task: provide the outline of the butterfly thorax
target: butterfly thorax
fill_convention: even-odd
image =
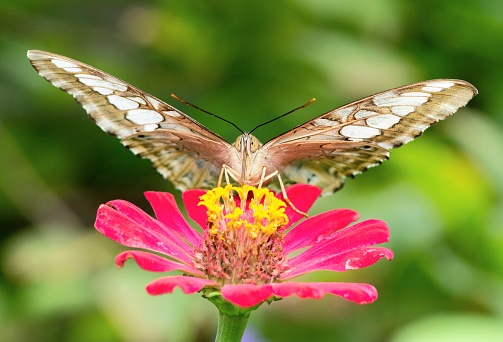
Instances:
[[[244,133],[237,138],[234,144],[234,146],[238,152],[241,159],[241,170],[234,170],[241,172],[240,177],[240,183],[245,184],[254,185],[258,184],[261,176],[259,170],[255,170],[257,165],[254,162],[258,151],[262,146],[259,140],[254,136],[250,134]],[[259,166],[260,168],[263,166]]]

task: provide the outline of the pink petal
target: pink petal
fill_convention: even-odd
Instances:
[[[341,297],[359,304],[367,304],[377,300],[377,290],[372,285],[359,283],[333,283],[317,282],[309,283],[287,282],[285,283],[274,283],[272,284],[274,296],[283,297],[287,297],[294,294],[301,298],[310,298],[317,299],[321,298],[327,293]]]
[[[290,267],[313,259],[325,259],[337,254],[389,241],[389,229],[385,222],[378,220],[366,220],[345,228],[336,231],[295,257],[289,260]]]
[[[334,255],[328,258],[320,256],[321,257],[315,257],[302,263],[294,265],[288,265],[292,267],[281,275],[281,280],[290,279],[312,271],[327,270],[336,271],[340,272],[367,267],[375,263],[383,257],[390,261],[393,257],[393,252],[389,249],[381,247],[362,247],[362,248]]]
[[[320,195],[322,190],[315,186],[304,184],[295,184],[286,188],[285,190],[288,198],[298,210],[302,211],[307,213],[316,200]],[[305,216],[299,214],[292,209],[291,206],[287,205],[285,212],[289,220],[289,222],[285,228],[287,228]],[[283,200],[283,194],[279,193],[276,197]]]
[[[251,307],[255,305],[259,304],[269,298],[273,294],[273,290],[271,284],[263,284],[259,285],[247,284],[237,284],[239,285],[225,284],[221,289],[222,297],[232,303],[242,307]]]
[[[347,209],[336,209],[309,218],[303,221],[286,233],[284,240],[283,249],[286,254],[301,248],[304,248],[325,239],[328,235],[335,231],[342,229],[352,222],[356,221],[359,217],[357,212]]]
[[[202,238],[201,234],[190,226],[182,215],[172,194],[164,192],[155,192],[151,191],[149,192],[145,192],[145,196],[153,208],[157,219],[172,230],[176,232],[184,239],[193,246],[199,246],[201,242]]]
[[[189,264],[191,263],[192,248],[183,241],[179,235],[168,229],[161,223],[155,220],[140,209],[130,203],[125,201],[117,200],[108,203],[99,207],[95,224],[96,229],[104,235],[113,240],[125,246],[145,249],[163,253],[179,261]]]
[[[123,267],[127,259],[133,258],[135,260],[139,267],[145,270],[153,272],[167,272],[177,270],[194,275],[199,276],[204,276],[204,273],[192,267],[179,263],[173,261],[154,254],[148,252],[132,250],[133,251],[126,251],[121,253],[116,256],[115,261],[116,265],[120,268]]]
[[[146,290],[151,295],[155,295],[168,294],[173,292],[174,287],[179,286],[184,293],[189,294],[195,293],[207,286],[218,286],[218,284],[208,279],[199,278],[187,276],[173,276],[169,277],[165,277],[157,279],[147,285]]]
[[[206,191],[198,189],[193,190],[187,190],[182,193],[182,197],[185,207],[190,218],[195,221],[198,225],[205,229],[207,222],[207,213],[206,215],[207,208],[204,206],[197,206],[200,201],[200,197],[206,193]]]

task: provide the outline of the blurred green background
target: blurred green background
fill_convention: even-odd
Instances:
[[[121,1],[3,0],[0,5],[0,341],[210,341],[214,335],[218,311],[198,295],[147,296],[143,286],[158,275],[141,271],[133,262],[117,271],[112,258],[123,248],[101,236],[92,226],[98,204],[117,198],[126,199],[150,211],[142,193],[147,190],[165,190],[180,194],[152,169],[148,161],[138,159],[92,123],[74,100],[39,77],[26,58],[27,49],[41,49],[75,58],[113,74],[170,103],[232,142],[238,134],[233,127],[170,99],[170,92],[235,122],[245,130],[317,97],[314,104],[255,132],[263,142],[307,120],[353,100],[397,86],[433,78],[461,78],[474,84],[481,93],[455,116],[429,129],[423,137],[392,153],[391,160],[348,182],[342,191],[318,201],[311,214],[341,206],[357,210],[363,219],[378,218],[389,223],[395,259],[363,270],[344,273],[319,273],[303,280],[368,282],[379,288],[379,299],[372,305],[360,306],[332,297],[312,301],[289,298],[252,313],[249,330],[260,341],[503,341],[503,2],[495,0],[433,1],[363,0],[359,1],[309,0],[235,2],[229,1]]]

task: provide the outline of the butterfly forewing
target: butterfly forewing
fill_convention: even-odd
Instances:
[[[51,83],[69,93],[83,106],[91,118],[105,131],[120,138],[122,143],[137,155],[151,160],[156,169],[180,189],[215,187],[221,170],[225,170],[240,184],[259,185],[263,180],[270,181],[276,173],[283,175],[283,179],[293,183],[307,183],[321,187],[324,193],[330,193],[341,187],[345,178],[362,172],[388,158],[390,149],[398,147],[420,135],[427,128],[436,122],[450,116],[477,94],[477,90],[466,81],[446,79],[432,80],[404,86],[374,95],[330,111],[273,139],[258,149],[250,145],[244,148],[229,144],[220,137],[175,108],[113,76],[76,60],[46,52],[33,50],[28,52],[28,56],[36,70]],[[243,134],[243,141],[252,144],[254,137]]]
[[[141,157],[150,159],[157,170],[180,189],[197,188],[210,188],[215,186],[222,164],[231,164],[236,152],[234,147],[186,115],[171,106],[119,79],[81,62],[63,56],[41,51],[31,50],[27,54],[34,68],[46,79],[57,87],[71,94],[84,108],[92,119],[106,132],[118,137],[125,146]]]
[[[451,115],[468,102],[478,91],[470,84],[462,80],[441,79],[422,82],[401,87],[374,95],[333,110],[310,121],[266,143],[263,148],[267,153],[272,167],[277,167],[274,163],[285,165],[283,174],[294,183],[307,183],[319,186],[328,194],[341,187],[346,176],[352,176],[380,163],[389,157],[389,149],[398,147],[421,135],[424,130],[433,124]]]

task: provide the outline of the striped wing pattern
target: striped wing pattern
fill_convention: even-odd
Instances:
[[[345,177],[353,176],[381,163],[388,158],[390,149],[399,147],[419,136],[431,125],[450,116],[477,94],[477,90],[469,83],[461,80],[447,79],[441,79],[421,82],[397,88],[368,97],[333,110],[293,129],[273,139],[264,145],[263,149],[267,151],[272,168],[284,165],[283,174],[290,182],[314,184],[322,188],[325,194],[333,192],[342,187]]]
[[[91,119],[106,132],[119,138],[124,145],[140,157],[150,159],[157,170],[177,187],[182,190],[190,188],[210,188],[215,186],[222,164],[229,164],[229,158],[235,153],[235,148],[217,135],[173,107],[123,81],[84,63],[62,56],[43,51],[30,50],[27,56],[40,75],[57,87],[73,95],[77,102],[81,104]]]
[[[177,109],[117,78],[81,62],[62,56],[42,51],[30,50],[27,56],[40,75],[57,87],[73,95],[99,127],[120,139],[123,144],[139,157],[150,159],[157,170],[180,190],[215,187],[224,164],[238,174],[246,168],[249,179],[240,179],[240,183],[256,183],[256,175],[265,168],[267,175],[278,171],[286,182],[311,184],[321,187],[326,195],[342,187],[345,177],[353,176],[381,163],[388,158],[390,149],[399,147],[417,137],[433,124],[450,116],[477,94],[477,90],[468,82],[452,79],[440,79],[421,82],[385,91],[335,109],[293,129],[271,140],[257,149],[246,153],[223,139]]]

